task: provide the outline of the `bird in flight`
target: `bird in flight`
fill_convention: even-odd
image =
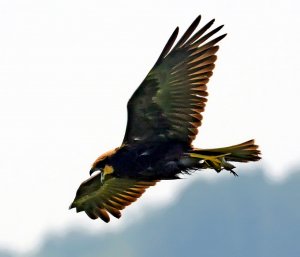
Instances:
[[[212,20],[197,30],[202,16],[198,16],[179,40],[175,43],[179,31],[179,27],[175,29],[155,64],[141,84],[133,94],[127,104],[128,118],[125,135],[121,146],[105,153],[98,157],[92,165],[90,172],[91,177],[82,183],[78,189],[75,198],[70,207],[75,208],[77,212],[84,211],[92,219],[100,218],[106,222],[110,222],[110,215],[120,219],[122,210],[140,197],[147,188],[154,185],[161,180],[170,180],[180,178],[180,174],[189,174],[197,170],[206,169],[212,169],[216,171],[227,170],[233,174],[238,175],[232,170],[236,167],[230,162],[241,162],[256,161],[260,159],[258,147],[252,140],[232,146],[212,149],[204,149],[192,147],[192,142],[195,138],[202,120],[202,116],[207,100],[207,84],[215,66],[216,54],[219,48],[218,44],[227,34],[214,37],[223,26],[214,29],[210,29],[215,20]]]

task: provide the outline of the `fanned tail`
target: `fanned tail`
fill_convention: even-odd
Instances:
[[[259,155],[260,155],[260,151],[258,149],[258,145],[255,144],[254,140],[250,140],[240,144],[227,147],[211,149],[193,149],[193,151],[188,154],[191,159],[198,162],[198,168],[212,168],[219,172],[223,169],[230,170],[234,175],[238,175],[232,170],[236,167],[228,162],[242,162],[257,161],[261,159]]]

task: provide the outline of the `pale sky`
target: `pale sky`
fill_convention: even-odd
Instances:
[[[216,17],[215,26],[225,24],[223,31],[229,34],[221,43],[214,75],[208,85],[209,99],[201,129],[194,145],[200,147],[218,147],[239,143],[255,137],[263,153],[263,161],[258,164],[239,165],[252,170],[258,165],[266,168],[268,176],[279,181],[287,175],[287,170],[300,163],[300,124],[298,120],[300,85],[299,39],[300,11],[298,2],[293,0],[277,1],[256,0],[250,1],[146,1],[81,1],[73,0],[31,1],[0,1],[0,115],[1,119],[0,148],[0,200],[1,204],[0,235],[0,247],[23,251],[31,249],[41,241],[43,235],[49,231],[59,231],[76,224],[93,231],[118,230],[141,216],[159,200],[161,206],[170,202],[191,179],[162,183],[125,211],[121,220],[106,224],[90,220],[83,214],[76,214],[68,208],[80,183],[87,178],[90,165],[98,155],[120,144],[124,134],[126,122],[126,102],[153,65],[175,27],[179,26],[182,34],[199,13],[203,15],[202,24]],[[194,178],[207,177],[199,172]]]

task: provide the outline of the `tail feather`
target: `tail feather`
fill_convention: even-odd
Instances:
[[[225,158],[227,161],[240,162],[257,161],[261,159],[259,155],[260,155],[260,151],[258,149],[258,145],[255,144],[254,140],[250,140],[243,143],[227,147],[210,149],[195,149],[193,152],[205,155],[211,156],[222,155],[226,154]]]
[[[235,167],[228,161],[235,162],[242,162],[257,161],[261,159],[260,155],[260,151],[258,149],[258,145],[255,144],[254,140],[250,140],[243,143],[227,147],[210,149],[193,149],[193,151],[189,153],[189,157],[192,157],[193,160],[197,159],[200,166],[200,168],[213,168],[218,172],[224,169],[229,170],[236,175],[236,173],[232,171]]]

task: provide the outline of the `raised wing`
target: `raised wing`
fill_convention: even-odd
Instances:
[[[200,21],[200,15],[191,25],[174,47],[173,46],[179,31],[178,26],[174,31],[162,52],[156,63],[140,86],[134,93],[128,103],[128,119],[126,131],[123,143],[133,143],[137,141],[156,141],[173,139],[190,144],[197,134],[197,129],[201,124],[202,116],[201,114],[204,110],[207,95],[206,87],[215,65],[216,58],[216,53],[218,49],[217,43],[227,35],[225,34],[220,36],[208,42],[208,39],[220,30],[224,26],[220,26],[210,32],[206,33],[213,23],[214,19],[192,35]]]
[[[100,173],[91,177],[80,185],[75,198],[69,209],[76,208],[76,212],[84,211],[92,219],[100,218],[106,222],[110,221],[109,213],[117,218],[121,218],[121,210],[135,201],[143,194],[148,187],[155,185],[157,181],[143,181],[132,179],[110,177],[108,174],[102,184],[100,177]]]

